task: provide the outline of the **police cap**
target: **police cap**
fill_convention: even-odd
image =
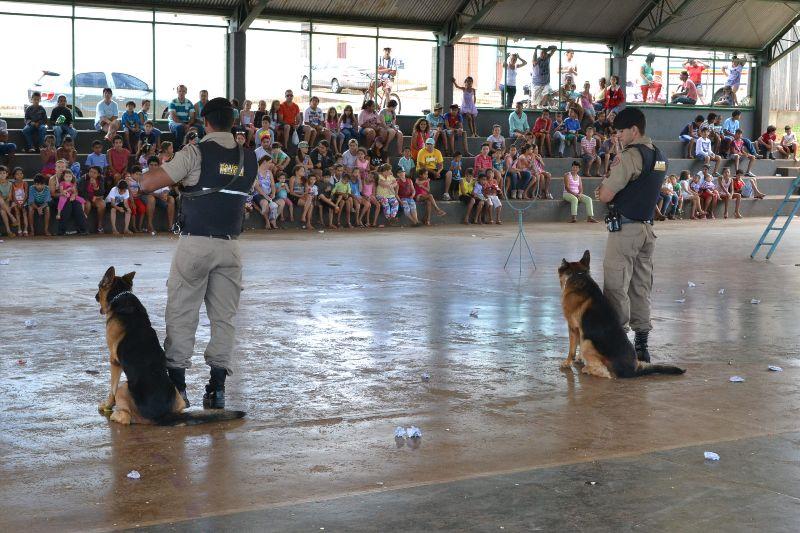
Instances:
[[[623,129],[627,129],[636,126],[641,134],[645,134],[646,121],[644,113],[640,109],[631,107],[626,107],[615,116],[613,123],[613,127],[618,130]]]
[[[215,97],[217,98],[210,99],[203,107],[201,114],[202,117],[206,117],[207,115],[220,110],[225,109],[234,109],[231,103],[228,99],[221,97]]]

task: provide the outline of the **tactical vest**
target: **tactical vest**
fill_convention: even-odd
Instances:
[[[612,202],[621,215],[629,219],[637,221],[652,221],[659,196],[660,191],[665,179],[668,161],[656,146],[652,149],[640,144],[633,145],[640,151],[642,159],[642,171],[638,178],[629,182],[622,190],[617,193]]]
[[[252,189],[257,173],[257,163],[254,152],[248,150],[244,150],[244,169],[240,169],[240,147],[226,148],[215,142],[210,141],[197,144],[201,155],[201,174],[197,184],[185,188],[181,200],[182,232],[193,235],[214,236],[230,235],[238,236],[241,231],[245,203]],[[202,195],[192,196],[194,192],[220,188],[220,191]]]

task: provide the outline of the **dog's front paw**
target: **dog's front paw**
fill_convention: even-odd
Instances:
[[[573,362],[571,358],[568,358],[561,362],[560,367],[561,370],[567,370],[571,369],[572,363]]]
[[[113,405],[107,402],[102,402],[104,403],[99,404],[98,409],[99,412],[104,413],[108,413],[112,411],[113,409]]]
[[[131,420],[130,415],[127,411],[116,411],[110,416],[110,420],[124,425],[128,425],[131,424]]]

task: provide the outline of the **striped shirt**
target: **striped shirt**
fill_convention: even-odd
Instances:
[[[174,110],[176,116],[182,124],[188,122],[195,111],[194,106],[188,98],[181,102],[176,98],[171,101],[169,105],[169,123],[176,123],[173,119],[172,113]]]

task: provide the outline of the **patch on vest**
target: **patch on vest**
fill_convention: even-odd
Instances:
[[[237,175],[243,175],[243,168],[241,173],[237,164],[221,163],[219,165],[219,174],[222,175],[234,176]]]
[[[659,160],[654,162],[654,171],[664,171],[664,173],[667,169],[667,165],[665,161],[661,161]]]

